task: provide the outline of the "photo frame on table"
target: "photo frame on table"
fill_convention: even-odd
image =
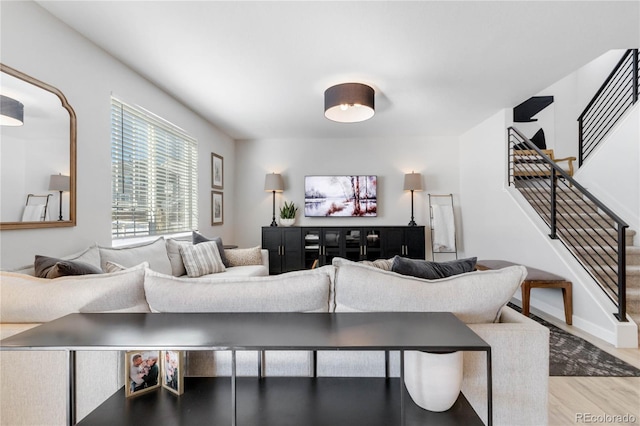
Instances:
[[[161,379],[163,388],[177,395],[184,393],[184,351],[177,351],[167,350],[162,352],[162,370]]]
[[[211,155],[211,168],[212,188],[222,190],[224,187],[223,177],[224,179],[223,170],[223,161],[224,163],[223,157],[217,154],[213,153]]]
[[[211,191],[211,209],[212,225],[223,225],[223,193],[219,191]]]
[[[125,396],[130,397],[135,396],[160,388],[160,376],[159,378],[161,358],[159,350],[141,351],[129,351],[125,352]]]

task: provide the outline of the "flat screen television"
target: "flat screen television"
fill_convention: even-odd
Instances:
[[[377,175],[345,175],[343,176],[305,176],[305,217],[352,217],[377,216]]]

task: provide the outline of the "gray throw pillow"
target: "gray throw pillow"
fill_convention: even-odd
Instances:
[[[93,274],[100,274],[104,272],[101,269],[95,266],[85,262],[60,259],[44,256],[36,255],[34,266],[36,272],[36,276],[40,278],[47,278],[51,279],[66,276],[71,276]]]
[[[225,254],[224,247],[221,237],[208,238],[199,233],[195,231],[192,231],[192,241],[194,245],[204,242],[215,241],[217,245],[219,255],[225,267],[229,267],[231,266]]]
[[[461,259],[445,262],[435,262],[423,260],[410,259],[399,256],[395,256],[393,262],[391,270],[399,274],[428,279],[438,279],[474,271],[477,259],[476,257]]]

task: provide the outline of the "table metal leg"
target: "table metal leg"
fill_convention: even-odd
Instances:
[[[312,372],[313,376],[311,377],[316,378],[317,376],[317,351],[314,350],[312,353]]]
[[[231,405],[232,405],[231,424],[233,426],[237,426],[237,421],[236,417],[237,413],[236,407],[237,403],[236,398],[236,350],[231,350],[232,358],[232,365],[231,388]]]
[[[67,350],[67,355],[67,417],[69,425],[76,425],[76,350]]]
[[[260,350],[258,352],[258,378],[260,379],[264,377],[264,355],[265,355],[264,351]]]
[[[385,378],[388,379],[390,378],[390,352],[387,350],[385,350]]]
[[[492,384],[492,364],[491,359],[492,357],[491,352],[491,348],[489,348],[486,353],[487,365],[487,381],[488,415],[488,426],[492,426],[493,422],[492,415],[493,415]]]
[[[406,423],[404,418],[405,416],[404,410],[405,412],[404,389],[404,350],[399,350],[400,356],[400,403],[401,407],[400,414],[401,415],[400,424],[402,426]]]

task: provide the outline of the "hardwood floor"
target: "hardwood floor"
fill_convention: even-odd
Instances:
[[[615,425],[640,425],[640,377],[550,377],[549,384],[549,426],[556,426],[588,424]],[[590,342],[601,349],[619,358],[636,367],[640,368],[640,349],[619,349],[602,340],[539,312],[534,312],[539,316],[559,327],[580,337]]]

